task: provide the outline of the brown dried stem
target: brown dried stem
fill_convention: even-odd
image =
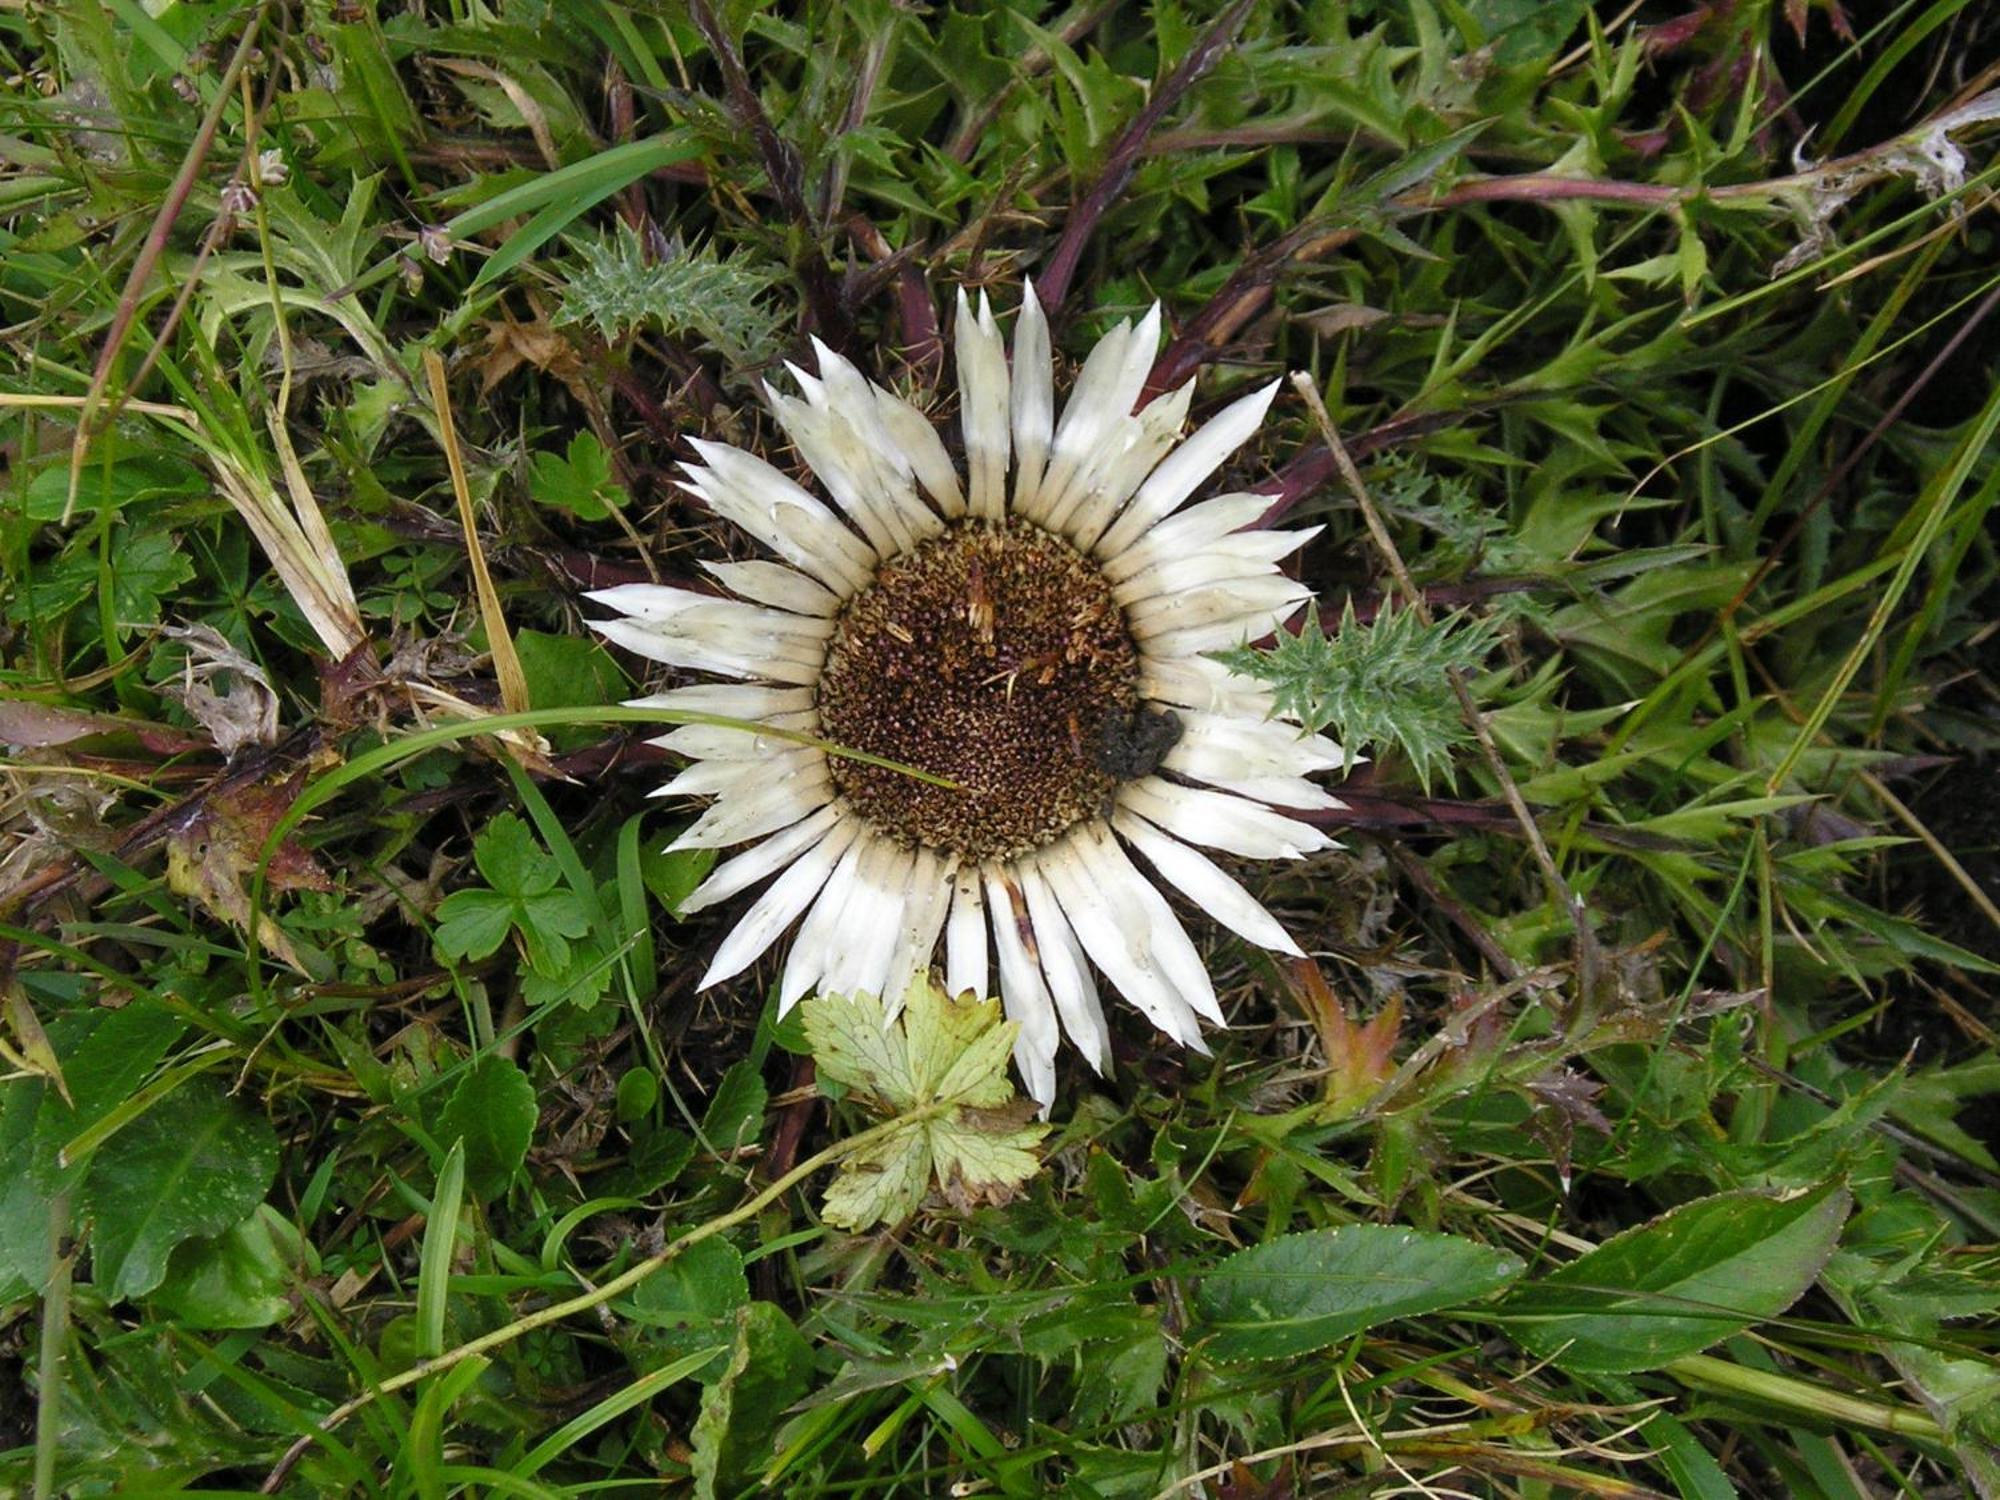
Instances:
[[[171,231],[192,192],[233,95],[237,79],[247,65],[272,0],[263,0],[243,31],[187,153],[162,202],[128,277],[93,373],[73,441],[63,524],[69,522],[77,499],[83,465],[114,366],[135,321],[146,288],[166,248]],[[119,405],[115,401],[106,419],[114,418]]]

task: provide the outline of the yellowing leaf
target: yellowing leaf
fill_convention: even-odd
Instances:
[[[918,1210],[928,1186],[932,1147],[921,1125],[910,1131],[893,1133],[885,1142],[847,1158],[824,1196],[823,1218],[839,1227],[859,1230],[880,1222],[897,1222]]]
[[[1040,1164],[1034,1150],[1048,1127],[1027,1117],[1033,1106],[1024,1100],[1019,1110],[959,1111],[957,1117],[932,1123],[927,1132],[936,1173],[948,1201],[963,1212],[982,1203],[1006,1201],[1016,1187],[1032,1175]]]
[[[904,1111],[914,1106],[916,1094],[910,1074],[907,1046],[888,1029],[880,1002],[866,995],[854,998],[827,996],[808,999],[801,1007],[802,1023],[821,1079],[873,1097]]]
[[[814,997],[801,1005],[803,1027],[823,1082],[841,1086],[889,1117],[880,1138],[846,1156],[826,1194],[822,1216],[836,1227],[858,1230],[908,1217],[918,1209],[933,1180],[953,1206],[965,1211],[981,1203],[1004,1202],[1039,1166],[1034,1150],[1048,1127],[1031,1119],[1025,1100],[1016,1105],[1007,1067],[1018,1027],[1002,1019],[997,1001],[954,1001],[922,979],[912,986],[900,1015],[892,1015],[879,999],[867,995]]]

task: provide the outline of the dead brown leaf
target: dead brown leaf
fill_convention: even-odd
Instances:
[[[305,774],[302,770],[279,781],[252,782],[223,789],[201,801],[190,816],[167,835],[167,879],[170,888],[242,931],[252,931],[252,910],[249,889],[262,858],[265,843],[298,794]],[[265,886],[270,891],[332,891],[333,885],[310,852],[294,836],[281,838],[264,868]],[[256,939],[279,961],[305,973],[304,965],[280,927],[266,911],[254,925]]]
[[[197,625],[189,627],[166,627],[164,634],[183,643],[188,651],[180,685],[163,686],[209,734],[218,750],[230,756],[248,746],[272,746],[279,737],[277,696],[262,668],[238,651],[213,627]]]

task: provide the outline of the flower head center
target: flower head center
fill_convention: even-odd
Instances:
[[[1137,705],[1137,653],[1122,610],[1101,572],[1068,543],[1022,520],[960,522],[910,552],[883,562],[871,584],[849,599],[832,638],[817,693],[822,732],[835,743],[910,765],[957,784],[948,788],[837,755],[830,762],[834,783],[860,814],[896,840],[981,860],[1010,858],[1050,842],[1079,820],[1096,814],[1117,782],[1102,750],[1106,723],[1129,721]]]

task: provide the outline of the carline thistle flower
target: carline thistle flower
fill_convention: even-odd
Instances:
[[[812,990],[900,997],[944,941],[946,990],[987,995],[995,958],[1005,1012],[1020,1025],[1014,1060],[1036,1101],[1051,1104],[1061,1034],[1100,1072],[1111,1059],[1098,975],[1167,1035],[1202,1052],[1201,1022],[1224,1023],[1205,964],[1161,891],[1131,855],[1222,925],[1269,950],[1301,952],[1277,921],[1202,849],[1253,859],[1297,859],[1332,842],[1290,812],[1343,806],[1305,777],[1342,764],[1341,748],[1274,715],[1272,692],[1208,655],[1267,635],[1311,594],[1277,565],[1318,530],[1250,530],[1270,497],[1236,492],[1185,503],[1261,424],[1277,383],[1237,400],[1180,442],[1193,382],[1134,409],[1159,346],[1160,309],[1114,327],[1089,354],[1058,418],[1047,320],[1029,284],[1015,322],[1011,365],[986,296],[975,314],[960,291],[955,332],[964,478],[930,420],[816,341],[818,376],[790,367],[800,396],[765,389],[778,422],[827,495],[825,501],[753,453],[696,439],[684,486],[780,559],[702,564],[731,597],[669,586],[627,585],[588,595],[623,617],[595,624],[608,639],[657,662],[735,680],[677,687],[636,704],[741,718],[916,767],[952,785],[941,786],[785,738],[696,723],[654,741],[692,763],[657,793],[715,799],[671,847],[745,848],[719,864],[681,908],[691,913],[772,880],[721,942],[701,987],[738,975],[799,921],[778,985],[781,1012]]]

